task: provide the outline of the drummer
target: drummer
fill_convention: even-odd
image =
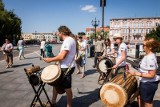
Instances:
[[[100,59],[104,57],[106,57],[113,56],[114,58],[115,49],[114,48],[114,44],[112,43],[111,45],[111,40],[108,38],[106,38],[104,42],[105,45],[104,50],[102,57],[98,58]]]
[[[156,91],[158,87],[158,81],[160,78],[157,74],[156,76],[156,71],[158,68],[157,59],[155,53],[156,50],[160,50],[160,43],[153,38],[145,38],[145,40],[143,42],[143,48],[146,54],[145,55],[139,64],[139,67],[138,72],[131,71],[129,70],[128,72],[133,75],[135,76],[139,76],[140,82],[139,88],[140,92],[140,96],[138,97],[139,107],[153,107],[153,99]]]
[[[63,43],[61,47],[60,53],[56,56],[51,58],[44,58],[44,60],[48,63],[58,61],[60,62],[61,72],[62,70],[62,82],[60,84],[61,87],[63,87],[66,93],[67,97],[67,107],[72,107],[72,92],[71,88],[72,74],[74,72],[75,68],[75,63],[74,59],[76,54],[76,44],[75,40],[71,37],[70,38],[71,33],[70,29],[68,27],[64,26],[60,26],[58,29],[59,33],[58,35],[61,41],[62,39]],[[55,88],[56,87],[53,87],[53,91],[52,104],[54,105],[56,104],[57,92]],[[65,77],[63,75],[68,69],[70,66],[71,68],[71,69]]]
[[[113,37],[115,41],[115,42],[118,46],[117,50],[115,49],[117,54],[116,61],[115,65],[111,68],[115,69],[115,71],[112,76],[113,77],[122,71],[121,70],[121,69],[125,69],[126,64],[127,52],[127,45],[123,42],[123,38],[121,34],[119,33],[115,33],[114,37]]]

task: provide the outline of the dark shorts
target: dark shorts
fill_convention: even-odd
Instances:
[[[140,87],[139,85],[141,100],[143,100],[145,102],[152,102],[156,91],[158,87],[158,81],[154,82],[140,82]]]
[[[62,73],[60,79],[61,77],[61,83],[59,85],[61,88],[66,89],[71,88],[72,84],[72,75],[75,69],[75,67],[71,68],[71,69],[66,76],[65,74],[68,69],[69,68],[61,68]]]

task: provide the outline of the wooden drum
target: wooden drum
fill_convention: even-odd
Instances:
[[[41,78],[44,83],[48,83],[50,85],[55,86],[53,85],[58,85],[59,78],[61,74],[61,71],[58,65],[50,65],[46,67],[45,67],[42,72],[41,74]]]
[[[100,90],[100,97],[103,103],[108,107],[124,107],[127,103],[128,101],[135,92],[136,92],[137,88],[137,81],[135,77],[130,74],[126,74],[126,82],[124,79],[124,75],[122,74],[118,74],[118,75],[111,79],[110,82],[104,84]]]
[[[55,86],[55,88],[57,92],[57,93],[62,94],[66,91],[60,86],[61,80],[60,76],[61,78],[61,70],[58,65],[50,65],[46,67],[45,67],[42,72],[41,77],[42,81],[45,83],[47,83],[52,86]]]

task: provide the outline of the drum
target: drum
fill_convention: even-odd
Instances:
[[[100,90],[100,97],[103,103],[108,107],[124,107],[127,103],[128,101],[131,97],[136,91],[137,89],[137,84],[138,86],[136,78],[130,74],[125,74],[126,78],[126,80],[124,80],[124,76],[123,74],[119,74],[117,75],[113,78],[110,81],[110,82],[104,84]]]
[[[31,84],[35,86],[36,86],[38,85],[42,82],[40,77],[40,73],[33,73],[35,74],[31,74],[29,77],[29,80],[30,84]]]
[[[25,70],[27,74],[31,75],[31,74],[36,72],[40,70],[40,66],[36,66],[32,65],[33,66],[25,69]]]
[[[97,68],[100,73],[104,73],[109,72],[112,70],[107,68],[111,68],[113,65],[113,63],[109,58],[105,57],[101,59],[98,64]]]
[[[63,88],[60,88],[59,83],[60,85],[61,79],[60,78],[61,74],[61,70],[58,65],[54,64],[56,65],[50,65],[44,68],[41,74],[41,78],[44,83],[47,83],[52,86],[55,86],[56,89],[59,94],[61,94],[65,92]]]

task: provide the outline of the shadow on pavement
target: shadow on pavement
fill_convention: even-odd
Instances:
[[[23,66],[31,65],[33,63],[28,63],[24,64],[16,65],[11,66],[14,68],[18,67]]]
[[[28,57],[24,59],[30,59],[39,58],[41,57]]]
[[[94,91],[86,92],[78,92],[80,96],[82,94],[84,95],[79,97],[75,96],[74,97],[72,100],[72,106],[75,107],[88,107],[92,104],[98,101],[99,99],[100,101],[99,94],[99,89],[95,89]],[[66,96],[62,96],[58,102],[57,105],[60,107],[66,107]]]
[[[86,71],[85,72],[86,77],[88,75],[90,75],[98,72],[97,71],[96,69],[90,69]]]
[[[13,72],[15,70],[8,71],[10,70],[6,71],[0,72],[0,74],[3,74]]]
[[[135,101],[130,104],[125,107],[138,107],[138,103],[139,102]],[[153,107],[160,107],[160,101],[158,100],[154,100],[153,103]]]

